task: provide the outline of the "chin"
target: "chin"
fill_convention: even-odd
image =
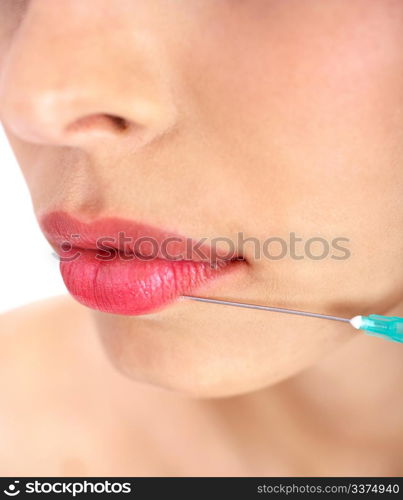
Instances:
[[[186,326],[178,322],[173,324],[165,317],[160,317],[158,314],[134,318],[95,312],[95,321],[101,342],[112,365],[120,372],[134,381],[165,389],[193,398],[221,398],[235,396],[263,389],[285,380],[322,359],[324,353],[343,343],[338,335],[312,332],[312,342],[303,344],[290,342],[290,335],[304,337],[306,332],[268,331],[262,346],[253,342],[254,334],[262,338],[261,332],[254,333],[252,328],[245,334],[244,328],[229,331],[216,329],[209,334],[205,332],[209,317],[204,320],[204,325],[198,322],[196,327],[190,322]]]

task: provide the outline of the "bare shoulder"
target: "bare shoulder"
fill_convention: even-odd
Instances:
[[[91,311],[66,296],[36,303],[0,315],[0,476],[40,476],[147,475],[155,464],[144,459],[144,449],[155,449],[155,440],[150,430],[150,420],[161,413],[161,404],[171,398],[148,386],[137,383],[117,372],[108,359],[97,336],[91,316]]]
[[[0,315],[0,424],[0,475],[46,474],[63,474],[64,461],[74,460],[75,454],[69,452],[69,441],[72,442],[75,415],[86,413],[82,406],[83,391],[88,384],[81,379],[86,368],[90,370],[97,357],[103,362],[100,350],[88,311],[67,296],[37,302]],[[80,467],[67,465],[70,472],[80,474]],[[75,424],[76,437],[80,426]]]
[[[44,331],[44,327],[50,327],[55,328],[63,325],[62,320],[72,323],[76,320],[82,320],[87,314],[85,308],[72,299],[69,295],[42,300],[13,309],[4,313],[0,314],[0,342],[6,340],[8,335],[23,335],[27,336],[35,331]]]
[[[11,372],[28,373],[29,368],[36,368],[31,375],[40,374],[42,369],[49,365],[50,356],[54,359],[71,346],[78,333],[82,332],[83,345],[85,342],[85,331],[90,335],[94,330],[87,310],[68,296],[62,296],[33,303],[7,312],[0,315],[0,385],[6,373],[10,376]]]

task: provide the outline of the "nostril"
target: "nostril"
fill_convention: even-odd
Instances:
[[[125,119],[117,116],[109,115],[110,119],[115,121],[116,127],[123,131],[129,128],[129,122]]]
[[[69,124],[66,128],[67,132],[88,132],[95,131],[124,132],[130,127],[130,122],[127,120],[119,116],[108,114],[101,113],[97,114],[93,114],[80,118]]]

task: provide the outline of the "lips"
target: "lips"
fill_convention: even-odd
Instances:
[[[41,218],[40,225],[45,235],[60,257],[60,269],[66,286],[75,299],[86,306],[105,312],[124,315],[137,315],[150,313],[160,309],[177,300],[180,296],[189,294],[208,282],[235,269],[240,263],[239,257],[232,255],[224,255],[204,243],[195,241],[185,237],[149,226],[118,218],[107,218],[89,222],[83,222],[64,212],[52,212]]]

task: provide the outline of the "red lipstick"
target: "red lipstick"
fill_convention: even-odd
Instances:
[[[179,296],[189,294],[204,284],[235,268],[241,261],[234,255],[224,255],[202,242],[197,242],[188,238],[150,226],[119,218],[106,218],[88,222],[81,221],[65,212],[53,212],[41,217],[40,224],[43,232],[60,257],[60,269],[66,286],[75,299],[86,306],[105,312],[124,315],[137,315],[151,313],[175,301]]]

